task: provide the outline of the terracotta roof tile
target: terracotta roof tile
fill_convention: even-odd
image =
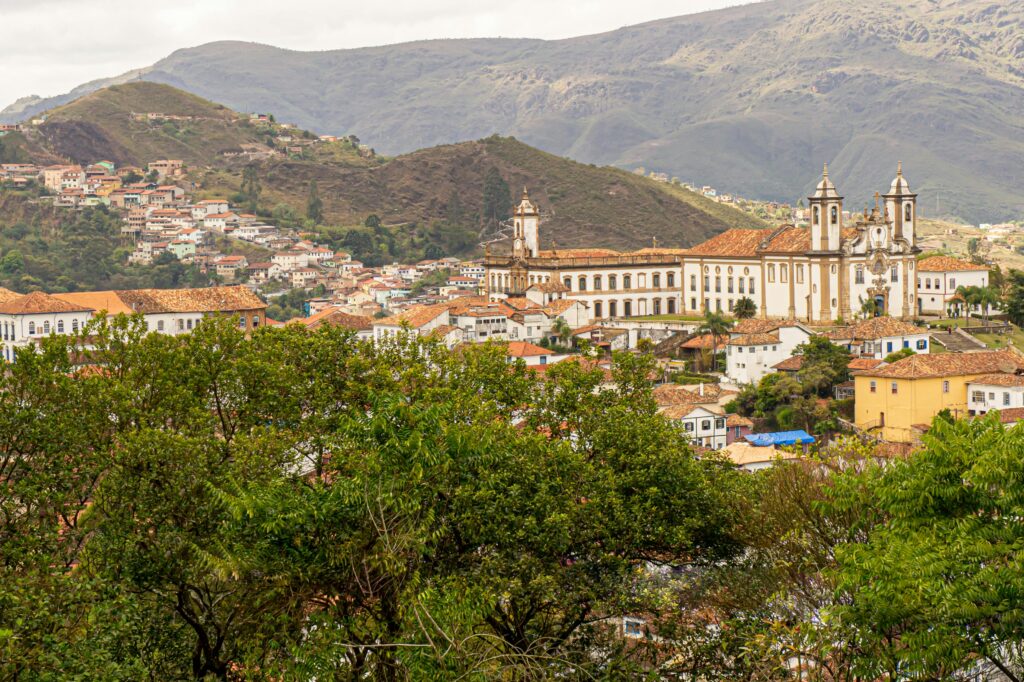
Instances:
[[[571,291],[563,283],[555,279],[548,280],[550,281],[540,283],[536,283],[527,288],[530,290],[536,290],[543,293],[562,293]]]
[[[772,366],[772,368],[778,371],[797,371],[801,369],[804,359],[802,355],[795,355],[781,361]]]
[[[1007,424],[1009,423],[1014,424],[1024,419],[1024,408],[1006,408],[998,411],[1001,424]]]
[[[507,355],[514,357],[533,357],[554,354],[550,350],[526,341],[510,341],[508,345]]]
[[[874,340],[882,338],[927,334],[928,330],[889,316],[880,316],[860,321],[853,325],[836,329],[826,334],[827,338],[834,340]]]
[[[256,294],[243,285],[189,289],[154,289],[120,290],[115,292],[120,299],[134,311],[145,313],[174,312],[231,312],[266,309],[266,305]]]
[[[977,264],[947,256],[934,256],[920,260],[917,265],[918,271],[931,272],[979,271],[984,272],[989,271],[986,266]]]
[[[778,344],[780,341],[778,335],[766,333],[756,333],[743,335],[732,338],[728,341],[728,345],[733,346],[751,346],[771,344]]]
[[[48,313],[79,312],[91,312],[93,308],[64,301],[42,292],[37,291],[10,300],[0,305],[0,313],[18,315]]]
[[[873,369],[883,364],[884,361],[876,358],[852,358],[846,367],[852,371],[866,370]]]
[[[446,315],[448,311],[447,305],[415,305],[395,315],[375,321],[373,326],[400,326],[403,324],[407,324],[414,329],[418,329],[442,315]]]
[[[653,396],[658,406],[663,407],[686,404],[708,404],[715,403],[724,397],[730,397],[738,392],[722,388],[719,384],[703,384],[703,395],[701,395],[701,388],[697,386],[691,386],[687,387],[675,384],[663,384],[653,389]]]
[[[757,229],[747,229],[733,228],[713,237],[689,249],[689,256],[716,256],[755,257],[758,253],[759,244],[773,232],[773,228]]]
[[[76,292],[53,294],[54,297],[69,303],[82,306],[97,311],[105,310],[110,315],[126,314],[131,315],[133,311],[120,297],[115,291],[99,291],[95,292]]]
[[[1006,350],[969,353],[916,354],[890,364],[884,365],[874,369],[857,372],[857,376],[888,378],[905,378],[910,379],[948,376],[981,375],[996,373],[1014,373],[1024,369],[1024,357]]]
[[[716,347],[721,348],[727,344],[729,336],[718,336],[717,339],[712,334],[704,334],[706,335],[697,336],[688,340],[679,346],[682,348],[694,350],[703,349],[711,350]]]
[[[1024,386],[1024,376],[1016,374],[998,373],[976,377],[970,380],[970,383],[1008,387],[1019,387]]]
[[[752,319],[745,319],[737,322],[731,330],[731,333],[740,335],[771,332],[783,327],[795,326],[801,323],[795,320],[774,320]]]
[[[620,255],[620,252],[609,249],[592,248],[594,249],[563,249],[539,251],[538,258],[579,258],[606,257]]]

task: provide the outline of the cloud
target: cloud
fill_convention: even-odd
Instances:
[[[0,80],[0,107],[25,94],[55,95],[89,80],[112,76],[153,63],[176,49],[225,39],[253,41],[299,50],[326,50],[395,43],[422,39],[482,37],[528,37],[555,39],[610,30],[630,24],[736,4],[739,0],[581,0],[572,2],[553,0],[430,0],[392,0],[388,3],[345,0],[180,0],[173,3],[143,3],[132,0],[31,0],[0,0],[0,62],[5,76]]]

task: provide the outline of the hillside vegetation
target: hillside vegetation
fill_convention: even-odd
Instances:
[[[478,141],[439,146],[388,159],[366,153],[349,140],[309,144],[301,154],[276,154],[253,163],[226,157],[219,150],[257,143],[271,149],[282,132],[278,126],[252,123],[245,117],[165,85],[133,82],[98,91],[56,109],[38,129],[28,127],[20,154],[50,158],[61,156],[85,163],[105,158],[121,163],[141,164],[156,158],[184,158],[199,197],[227,196],[246,201],[239,193],[244,169],[254,166],[262,187],[255,209],[269,218],[301,225],[311,184],[315,183],[323,205],[324,225],[336,228],[361,226],[370,215],[378,215],[388,232],[383,240],[346,239],[348,230],[322,229],[335,243],[370,261],[423,256],[431,249],[458,255],[478,251],[480,242],[499,236],[499,222],[524,186],[544,213],[542,240],[565,247],[597,246],[626,249],[650,245],[652,238],[667,246],[687,246],[733,226],[763,227],[756,218],[688,191],[613,168],[583,164],[540,151],[512,138],[492,136]],[[488,217],[484,199],[487,178],[497,172],[504,199],[499,215]],[[159,123],[133,117],[132,112],[158,112],[166,115],[195,117],[190,120]],[[287,135],[310,140],[309,132],[289,130]]]
[[[647,23],[602,34],[561,40],[441,40],[350,50],[301,52],[241,42],[219,42],[178,51],[131,76],[175,85],[243,111],[272,111],[280,118],[323,133],[345,134],[352,130],[385,155],[501,133],[550,152],[597,164],[646,167],[750,197],[793,201],[811,191],[823,161],[830,161],[839,188],[857,208],[886,186],[900,158],[928,213],[941,195],[940,213],[985,223],[1019,215],[1024,208],[1019,162],[1024,150],[1024,3],[977,0],[775,0]],[[68,99],[22,100],[6,114],[18,119]]]

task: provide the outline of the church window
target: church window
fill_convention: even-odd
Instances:
[[[796,283],[803,283],[804,279],[804,266],[801,264],[796,264],[795,269]]]
[[[716,311],[718,312],[722,312],[722,308],[721,299],[716,299]]]
[[[752,295],[756,293],[755,288],[755,280],[753,277],[749,278],[749,294],[753,294]]]
[[[579,276],[578,281],[578,291],[586,291],[587,287],[586,276]]]
[[[912,220],[912,209],[910,203],[906,203],[904,206],[904,220],[908,222]]]
[[[646,273],[639,273],[638,276],[638,288],[642,289],[646,289]]]
[[[594,314],[595,318],[601,318],[603,310],[603,303],[600,301],[594,301]]]
[[[669,298],[667,304],[667,310],[668,314],[676,314],[676,303],[674,298]],[[695,303],[695,300],[692,302]]]
[[[623,275],[623,289],[628,290],[632,288],[631,275]]]
[[[601,275],[595,275],[593,279],[593,287],[595,291],[602,289],[602,279]]]
[[[832,298],[831,301],[831,305],[832,307],[836,307],[837,305],[837,300],[836,298]]]
[[[623,312],[625,317],[632,317],[632,302],[628,300],[623,302]]]
[[[734,291],[734,278],[730,276],[730,277],[727,278],[727,292],[729,293],[733,293]]]
[[[696,311],[697,311],[698,308],[697,303],[697,299],[692,297],[691,298],[691,310]]]
[[[617,275],[608,275],[609,290],[613,290],[617,289]]]
[[[865,282],[864,267],[861,265],[857,265],[855,269],[855,283],[859,284],[863,284]]]
[[[741,277],[739,278],[738,279],[738,291],[741,295],[745,293],[745,279]]]
[[[565,277],[563,281],[564,286],[568,289],[571,289],[572,281],[571,282],[571,277]]]
[[[716,293],[720,293],[722,289],[721,286],[721,277],[716,275],[715,280],[715,291]]]
[[[838,224],[838,207],[834,206],[831,209],[831,224],[834,225]]]
[[[692,274],[691,273],[690,280],[690,287],[691,291],[695,291],[697,290],[697,286],[696,275]]]
[[[820,221],[820,210],[818,206],[815,206],[813,210],[813,222],[816,226]]]
[[[768,275],[768,281],[773,283],[775,280],[775,264],[769,264],[767,269]]]
[[[706,292],[710,292],[710,276],[705,274],[704,279],[704,291]]]
[[[660,273],[652,273],[652,288],[660,288],[661,284],[661,277]]]
[[[780,277],[780,282],[784,283],[788,282],[788,275],[789,277],[788,267],[786,264],[782,264],[779,269]]]
[[[609,317],[613,317],[617,316],[617,301],[609,301],[608,305],[609,313]]]
[[[890,269],[890,278],[891,282],[898,282],[898,266],[893,264]]]
[[[661,315],[661,299],[655,298],[653,301],[653,315]]]
[[[667,282],[667,287],[675,287],[675,278],[674,273],[671,272],[667,274],[666,278]]]

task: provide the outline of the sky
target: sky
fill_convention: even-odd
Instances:
[[[739,4],[744,0],[477,0],[193,0],[175,0],[166,3],[123,0],[0,0],[0,108],[25,95],[54,96],[91,80],[118,75],[128,70],[149,65],[176,50],[218,40],[245,40],[300,50],[321,50],[361,47],[424,39],[484,37],[525,37],[553,39],[596,33],[642,22]]]

